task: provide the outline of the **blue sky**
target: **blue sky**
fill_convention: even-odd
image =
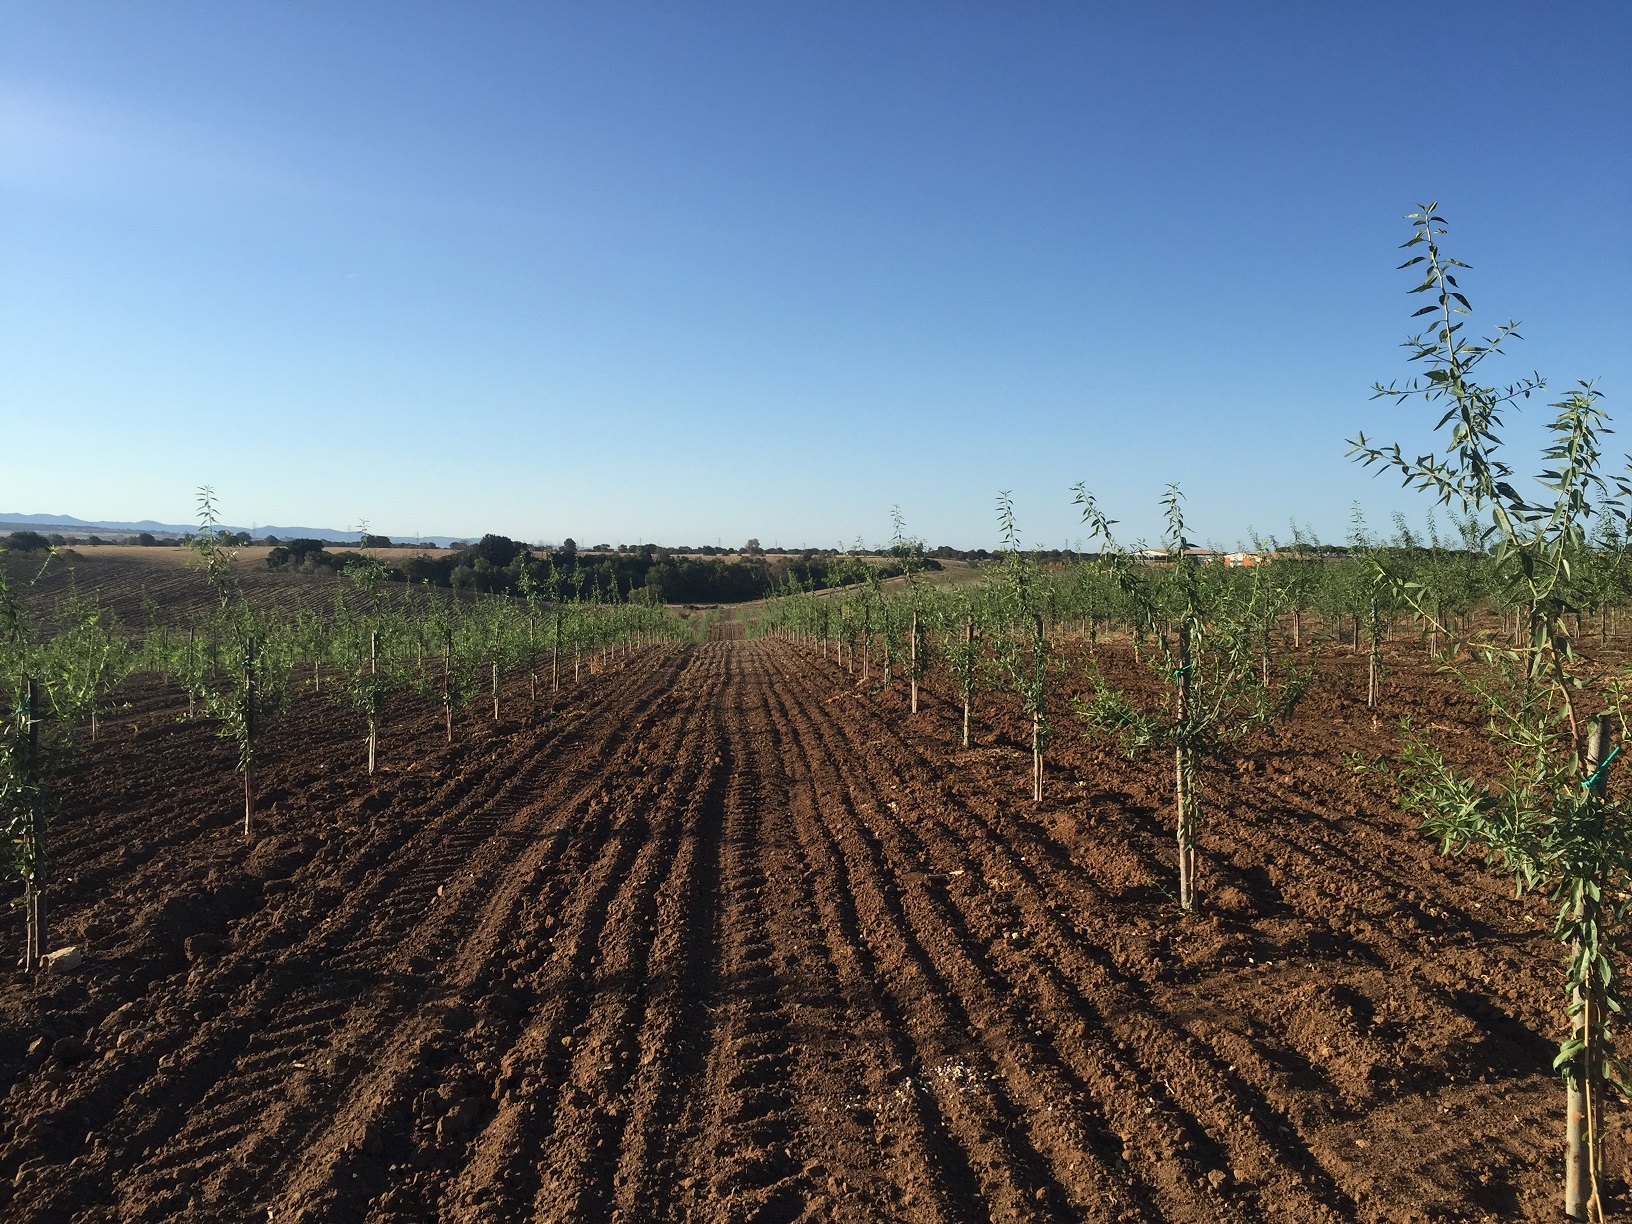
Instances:
[[[887,537],[892,504],[931,542],[991,546],[996,492],[1012,489],[1026,541],[1054,547],[1080,536],[1068,487],[1085,480],[1132,537],[1159,533],[1162,487],[1181,481],[1197,537],[1227,544],[1298,521],[1340,539],[1357,498],[1377,525],[1427,506],[1346,462],[1344,440],[1358,430],[1421,448],[1424,413],[1368,401],[1370,383],[1404,374],[1408,274],[1394,271],[1412,205],[1438,198],[1480,323],[1523,322],[1509,372],[1542,371],[1556,390],[1595,377],[1614,413],[1629,394],[1632,268],[1631,5],[1586,4],[601,3],[587,4],[0,4],[0,510],[186,521],[197,484],[213,483],[229,521],[345,527],[362,519],[393,535],[495,531],[535,540],[820,544]]]

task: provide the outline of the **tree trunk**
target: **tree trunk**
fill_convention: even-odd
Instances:
[[[963,719],[962,746],[968,749],[970,742],[970,712],[972,681],[972,664],[971,675],[965,679],[963,686]],[[973,635],[973,620],[972,615],[966,615],[965,640],[966,648],[972,647]]]
[[[29,832],[30,873],[25,888],[25,942],[24,967],[26,972],[33,972],[38,968],[44,955],[47,941],[46,926],[46,909],[43,895],[46,879],[46,845],[42,805],[36,800],[30,817]],[[38,690],[34,680],[28,679],[25,687],[23,715],[26,726],[24,773],[32,778],[38,768],[38,721],[37,712]]]
[[[1191,695],[1191,627],[1187,619],[1180,624],[1178,635],[1177,701],[1176,724],[1179,733],[1175,749],[1176,789],[1176,836],[1178,848],[1179,900],[1181,909],[1188,912],[1194,908],[1194,804],[1192,792],[1193,763],[1188,731]]]
[[[1375,600],[1373,600],[1370,607],[1369,623],[1371,640],[1368,655],[1368,684],[1367,705],[1369,709],[1375,709],[1377,697],[1379,653],[1379,637],[1377,631],[1377,613]]]
[[[1041,746],[1041,711],[1033,711],[1033,802],[1041,802],[1043,795],[1043,758]]]
[[[368,720],[368,740],[367,744],[368,772],[371,776],[375,773],[377,738],[377,715],[371,711]],[[371,686],[377,674],[377,659],[378,631],[371,631],[370,640],[370,668]],[[372,703],[378,699],[371,687],[370,699]]]
[[[1043,678],[1039,676],[1033,716],[1033,760],[1034,802],[1041,802],[1043,795],[1044,762],[1042,740],[1042,718],[1045,707],[1045,691]],[[1035,647],[1038,658],[1042,657],[1044,638],[1044,622],[1041,614],[1034,614]]]
[[[243,769],[244,775],[244,819],[243,834],[246,838],[250,836],[254,804],[253,775],[253,749],[255,734],[255,677],[254,673],[255,655],[255,638],[249,637],[244,661],[245,679],[245,756]]]
[[[918,614],[915,609],[912,614],[911,625],[910,658],[910,712],[915,715],[918,711],[918,664],[919,654],[918,631]]]
[[[1571,1219],[1601,1218],[1599,1198],[1599,1160],[1602,1138],[1602,1054],[1597,1041],[1597,1019],[1601,1005],[1601,992],[1590,983],[1584,992],[1579,986],[1572,990],[1573,1036],[1584,1044],[1567,1079],[1567,1141],[1564,1214]],[[1606,718],[1595,718],[1589,727],[1584,766],[1591,778],[1606,760],[1611,732]],[[1608,785],[1601,775],[1594,780],[1591,789],[1594,798],[1603,799]],[[1579,951],[1579,945],[1571,944],[1572,961]],[[1578,906],[1593,904],[1584,895]],[[1578,907],[1576,920],[1585,916]]]

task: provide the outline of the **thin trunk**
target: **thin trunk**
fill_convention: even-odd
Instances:
[[[918,711],[918,615],[915,609],[912,614],[911,627],[910,658],[910,712],[915,715]]]
[[[1045,705],[1045,693],[1042,680],[1039,676],[1036,703],[1033,713],[1033,762],[1034,802],[1042,802],[1044,763],[1042,740],[1042,716]],[[1044,623],[1041,614],[1035,614],[1034,619],[1035,645],[1036,657],[1041,659],[1044,646]]]
[[[1043,758],[1041,744],[1041,711],[1033,711],[1033,802],[1041,802],[1043,795]]]
[[[491,682],[493,709],[493,719],[496,724],[500,719],[499,674],[498,664],[495,660],[491,665]]]
[[[1598,1046],[1597,1017],[1601,1004],[1601,992],[1590,984],[1584,992],[1578,985],[1572,992],[1573,1036],[1583,1044],[1567,1080],[1567,1141],[1564,1214],[1571,1219],[1601,1218],[1602,1209],[1599,1200],[1599,1161],[1602,1137],[1601,1051]],[[1589,725],[1584,766],[1591,778],[1606,760],[1611,730],[1607,719],[1598,718]],[[1598,776],[1591,787],[1594,798],[1603,799],[1607,788],[1605,778]],[[1584,892],[1575,915],[1578,921],[1586,916],[1581,907],[1591,904]],[[1580,951],[1578,943],[1570,948],[1572,960]]]
[[[1372,600],[1369,611],[1368,626],[1371,641],[1368,657],[1368,682],[1367,703],[1368,709],[1375,709],[1376,704],[1380,654],[1376,600]]]
[[[1179,733],[1175,749],[1176,789],[1176,832],[1178,851],[1180,908],[1188,912],[1194,908],[1194,800],[1192,789],[1194,772],[1188,725],[1191,700],[1191,627],[1187,619],[1180,624],[1178,635],[1177,702],[1176,723]]]
[[[30,816],[29,833],[30,873],[25,885],[25,971],[32,972],[38,968],[44,955],[47,941],[44,890],[46,882],[46,844],[43,812],[37,799]],[[38,766],[38,721],[37,712],[38,692],[35,680],[29,679],[25,687],[23,715],[26,725],[24,773],[32,778]]]
[[[972,683],[972,664],[970,656],[966,656],[966,663],[970,663],[971,669],[970,675],[965,678],[963,686],[963,723],[962,744],[964,748],[968,748],[970,743],[970,710]],[[966,616],[965,637],[966,651],[972,651],[973,631],[973,615]]]
[[[254,637],[249,637],[247,646],[244,665],[245,675],[245,758],[243,763],[244,781],[244,819],[243,834],[247,839],[251,834],[251,825],[254,807],[253,772],[253,750],[255,735],[255,677],[254,670],[256,647]]]
[[[1301,648],[1301,609],[1294,607],[1292,616],[1293,624],[1293,644],[1295,649]]]
[[[377,738],[377,714],[371,710],[368,720],[368,740],[367,744],[368,772],[371,776],[375,773]],[[378,631],[371,631],[370,640],[370,665],[371,687],[377,675],[377,661]],[[370,697],[371,704],[377,700],[377,695],[371,688]]]

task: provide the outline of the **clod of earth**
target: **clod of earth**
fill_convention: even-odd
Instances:
[[[43,959],[44,966],[54,972],[70,972],[78,969],[83,965],[84,959],[82,950],[77,946],[70,946],[47,954]]]

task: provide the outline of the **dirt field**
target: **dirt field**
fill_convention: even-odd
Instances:
[[[1083,740],[1062,708],[1044,804],[1029,803],[1029,759],[1008,706],[983,710],[974,750],[955,746],[956,712],[934,696],[909,720],[903,690],[863,693],[834,665],[783,643],[726,641],[648,651],[565,692],[553,717],[534,716],[519,689],[507,696],[505,723],[465,723],[449,747],[431,709],[399,710],[382,735],[383,774],[364,776],[361,731],[311,696],[273,732],[260,836],[241,839],[228,746],[175,721],[175,696],[147,690],[78,765],[59,830],[58,943],[81,942],[87,963],[72,975],[0,976],[0,1217],[8,1221],[1040,1220],[1159,1221],[1556,1219],[1563,1093],[1550,1071],[1561,986],[1543,903],[1517,904],[1473,863],[1444,860],[1389,803],[1385,779],[1353,775],[1341,754],[1391,743],[1331,679],[1288,728],[1215,777],[1201,840],[1203,912],[1182,918],[1168,898],[1172,858],[1166,761],[1128,762]],[[1390,703],[1471,755],[1478,711],[1412,662],[1399,662]],[[1626,1171],[1618,1114],[1608,1143],[1611,1173]]]

